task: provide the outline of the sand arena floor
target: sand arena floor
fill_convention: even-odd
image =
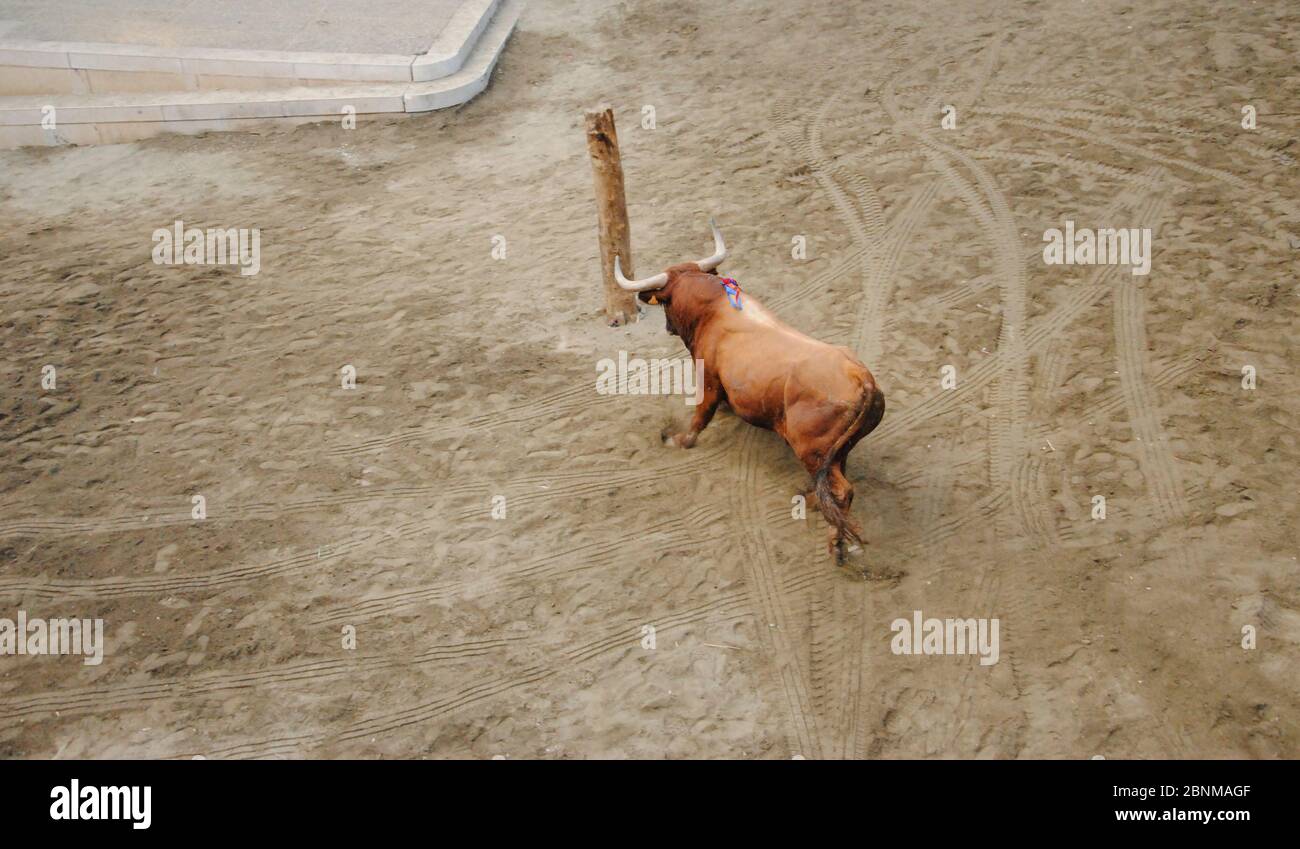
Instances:
[[[8,757],[1196,757],[1296,757],[1299,738],[1300,578],[1296,565],[1298,129],[1300,7],[1282,2],[738,2],[723,15],[694,2],[532,3],[484,95],[454,112],[361,125],[0,153],[0,359],[6,387],[0,412],[0,615],[103,617],[108,646],[98,667],[71,657],[0,657],[0,755]],[[889,398],[885,421],[850,457],[866,578],[829,565],[820,516],[790,516],[805,474],[780,439],[721,412],[691,452],[663,448],[660,426],[687,415],[680,398],[597,395],[596,362],[607,356],[681,356],[656,310],[624,330],[601,323],[591,178],[582,129],[583,109],[605,99],[617,108],[638,273],[707,252],[707,216],[718,216],[733,252],[723,270],[800,330],[856,349]],[[1043,264],[1041,234],[1064,223],[1152,228],[1153,270]],[[151,233],[179,219],[192,226],[261,228],[261,271],[153,264]],[[1000,661],[892,654],[890,622],[913,614],[1000,619]],[[1257,130],[1240,127],[1244,104],[1257,108]],[[57,389],[42,389],[42,366],[57,367]],[[945,104],[956,106],[957,128],[938,126]],[[807,238],[807,260],[790,256],[796,235]],[[1092,519],[1094,495],[1107,498],[1107,518]],[[191,518],[193,495],[205,497],[206,519]]]

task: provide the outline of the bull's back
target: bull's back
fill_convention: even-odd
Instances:
[[[734,412],[748,422],[764,427],[773,427],[779,424],[791,406],[801,404],[860,409],[866,393],[875,390],[874,377],[849,349],[816,340],[780,322],[753,299],[744,305],[749,314],[724,314],[719,325],[714,356],[718,375]]]

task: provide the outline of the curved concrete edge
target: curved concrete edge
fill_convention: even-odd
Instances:
[[[419,82],[434,80],[454,73],[460,69],[496,11],[500,0],[467,0],[455,13],[426,53],[416,58],[411,67],[412,81]]]
[[[238,76],[293,80],[333,80],[353,82],[397,82],[426,81],[448,76],[458,71],[472,51],[498,5],[499,0],[466,0],[442,29],[429,51],[422,55],[266,51],[212,48],[162,47],[106,43],[52,42],[0,39],[0,66],[57,69],[72,71],[105,71],[172,74],[179,79],[193,75]]]
[[[199,132],[240,129],[240,123],[285,119],[291,123],[336,120],[349,108],[356,114],[415,113],[461,105],[485,90],[494,67],[524,7],[524,0],[504,0],[458,72],[436,80],[418,83],[327,87],[302,87],[276,90],[149,93],[137,95],[104,95],[0,97],[0,147],[100,142],[106,137],[118,142],[169,132]],[[54,108],[56,130],[40,126],[49,106]]]
[[[413,113],[445,108],[466,102],[479,94],[486,88],[499,57],[514,29],[525,5],[524,0],[505,0],[479,38],[476,46],[455,74],[435,81],[415,83],[407,87],[403,97],[405,111]]]

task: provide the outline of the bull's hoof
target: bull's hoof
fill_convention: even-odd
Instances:
[[[861,549],[856,546],[851,546],[846,549],[842,548],[833,553],[832,558],[836,570],[843,570],[848,577],[864,581],[868,579],[868,571],[866,563],[859,555]]]
[[[688,433],[674,433],[666,428],[661,434],[663,442],[666,447],[674,447],[686,449],[692,448],[695,445],[696,439],[695,435]]]
[[[830,557],[834,565],[838,568],[844,568],[856,575],[866,576],[866,565],[858,563],[864,553],[864,546],[851,541],[841,538],[830,540],[828,547]]]

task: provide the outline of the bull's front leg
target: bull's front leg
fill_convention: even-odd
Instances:
[[[670,428],[665,428],[662,434],[665,445],[689,449],[695,445],[698,435],[710,422],[722,397],[721,388],[716,376],[706,371],[703,377],[700,399],[695,407],[688,431],[673,433]]]

